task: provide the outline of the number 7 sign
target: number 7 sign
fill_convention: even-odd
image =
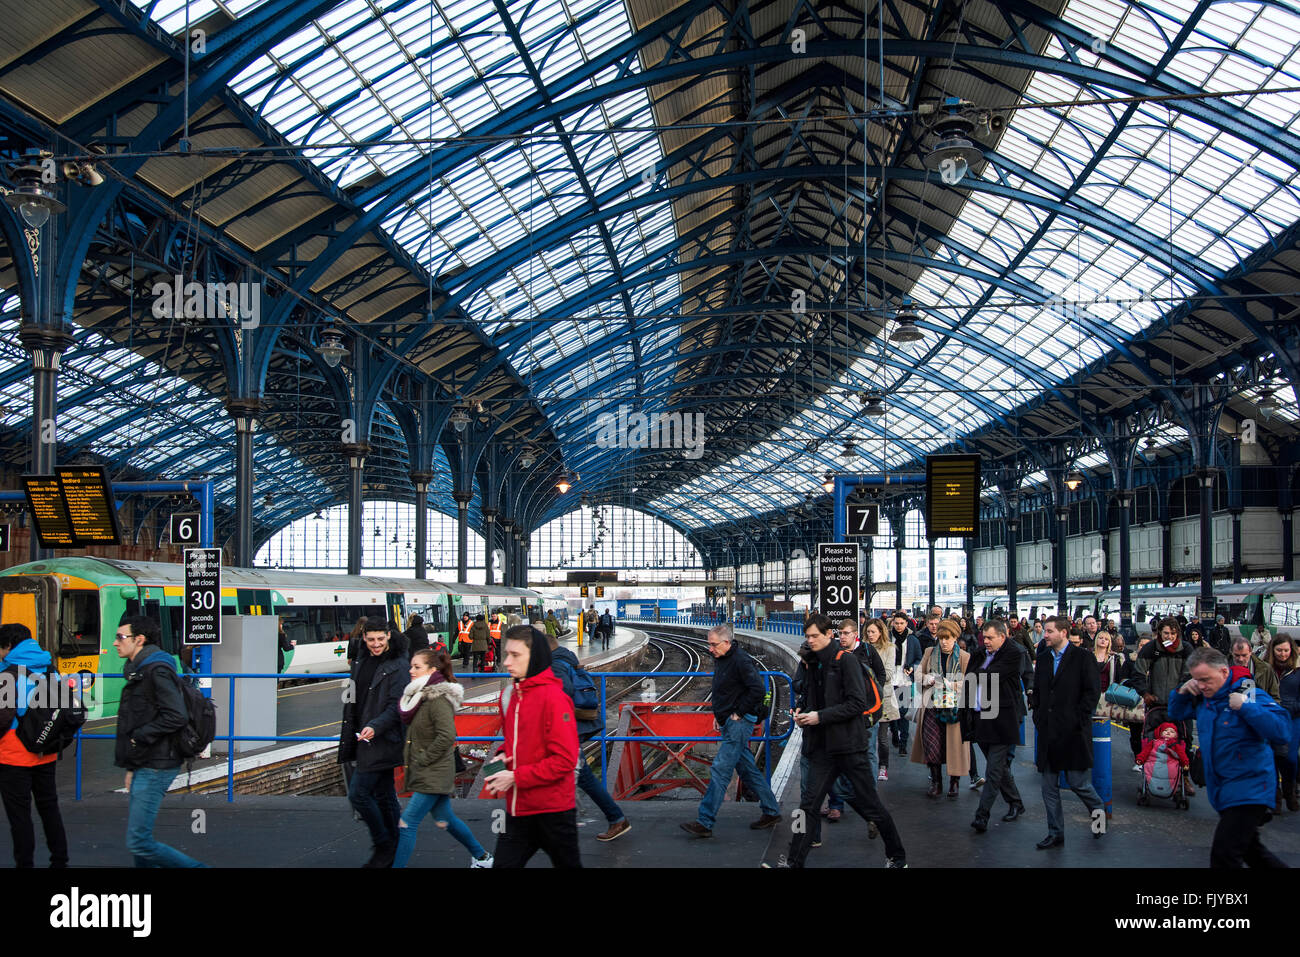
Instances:
[[[847,515],[846,530],[846,536],[867,537],[878,535],[879,515],[879,506],[875,504],[851,504],[846,504]]]

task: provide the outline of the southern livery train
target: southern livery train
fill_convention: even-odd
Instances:
[[[565,600],[530,590],[496,586],[444,584],[435,581],[310,573],[254,568],[224,567],[221,579],[221,610],[224,615],[277,615],[294,648],[285,654],[285,674],[346,672],[347,637],[360,617],[389,619],[405,630],[411,615],[420,614],[432,642],[439,638],[456,654],[456,624],[462,613],[516,615],[524,622],[553,610],[565,631],[569,615]],[[104,715],[115,715],[122,684],[121,678],[97,679],[96,675],[121,673],[123,663],[112,646],[116,629],[123,614],[143,614],[160,622],[162,647],[179,658],[183,645],[184,566],[173,564],[70,556],[20,565],[0,572],[0,623],[26,623],[43,648],[51,653],[61,674],[81,674],[88,705],[102,705]]]

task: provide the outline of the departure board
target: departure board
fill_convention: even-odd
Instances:
[[[933,539],[949,537],[972,538],[978,535],[980,491],[980,456],[958,454],[926,456],[926,512],[927,538]]]
[[[24,490],[35,531],[41,547],[49,549],[67,549],[77,547],[67,506],[58,478],[54,476],[23,475]]]
[[[115,505],[108,477],[104,466],[56,466],[56,472],[64,497],[74,537],[79,545],[119,545],[121,541]]]

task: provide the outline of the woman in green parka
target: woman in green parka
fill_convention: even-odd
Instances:
[[[424,649],[412,656],[409,674],[413,678],[404,690],[398,712],[407,729],[405,745],[405,780],[407,788],[414,792],[401,817],[398,843],[393,868],[404,868],[414,850],[419,824],[431,811],[439,828],[444,829],[471,853],[470,868],[491,868],[493,860],[462,821],[454,814],[450,799],[454,789],[456,735],[454,713],[465,697],[463,686],[455,681],[450,659],[445,650]]]

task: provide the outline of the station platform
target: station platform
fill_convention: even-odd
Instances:
[[[347,676],[342,671],[337,677],[319,678],[307,684],[279,688],[278,697],[278,734],[287,737],[322,738],[338,735],[341,722],[341,683]],[[648,644],[645,634],[631,626],[618,626],[607,650],[585,641],[580,648],[573,632],[561,638],[561,644],[572,649],[587,670],[629,670]],[[122,789],[123,772],[113,764],[114,741],[90,739],[82,742],[82,798]],[[235,776],[288,759],[306,759],[333,748],[330,741],[305,741],[300,744],[276,741],[263,747],[236,753]],[[506,677],[502,675],[463,676],[467,704],[494,701]],[[228,762],[224,754],[196,762],[191,780],[197,786],[218,779],[225,782]],[[60,800],[73,801],[75,794],[75,773],[70,749],[59,769]],[[88,734],[114,734],[116,717],[88,721],[83,731]],[[172,791],[187,787],[184,774],[173,784]]]
[[[998,820],[1006,808],[999,799],[987,833],[978,836],[969,827],[979,796],[964,778],[957,799],[925,797],[926,769],[892,754],[889,779],[878,788],[897,825],[912,868],[1206,868],[1217,816],[1199,792],[1187,812],[1168,806],[1136,807],[1138,779],[1125,748],[1114,755],[1114,816],[1107,836],[1094,841],[1082,804],[1065,792],[1066,846],[1038,852],[1033,845],[1047,833],[1037,778],[1025,749],[1014,770],[1028,813],[1011,825]],[[175,794],[167,798],[158,817],[157,838],[215,867],[352,868],[364,863],[370,852],[369,836],[343,797],[240,797],[231,805],[220,795]],[[696,797],[622,803],[632,829],[608,845],[594,840],[608,825],[585,795],[578,793],[580,852],[585,866],[599,868],[755,868],[787,851],[790,835],[788,822],[766,832],[748,828],[759,813],[756,803],[725,801],[711,839],[691,839],[678,825],[696,817]],[[62,802],[73,867],[125,867],[131,863],[124,846],[127,795],[99,792],[80,802]],[[809,868],[884,867],[883,844],[867,838],[866,825],[850,809],[839,823],[823,822],[823,846],[810,851]],[[468,853],[426,818],[411,867],[468,867]],[[1262,829],[1264,844],[1291,866],[1300,866],[1300,814],[1283,814]],[[454,800],[455,811],[487,849],[493,848],[492,813],[504,806],[500,800]],[[779,798],[787,822],[798,801],[797,763]],[[10,860],[8,829],[0,829],[0,863]],[[540,853],[529,866],[550,866]],[[43,846],[38,836],[37,865],[42,864]]]

